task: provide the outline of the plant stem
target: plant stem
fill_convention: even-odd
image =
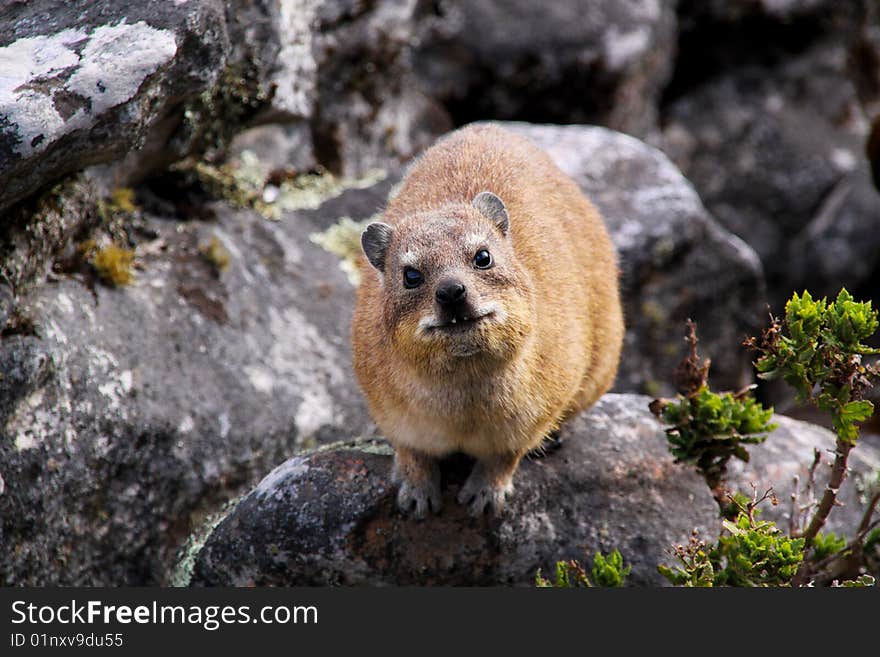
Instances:
[[[721,466],[719,470],[715,471],[702,470],[705,482],[718,506],[720,514],[723,518],[728,518],[728,508],[731,502],[729,492],[725,484],[726,466]]]
[[[711,493],[719,508],[719,512],[723,518],[727,518],[728,514],[727,511],[729,504],[728,490],[720,483],[713,488],[710,484]]]
[[[837,494],[846,476],[848,456],[854,445],[838,437],[836,443],[835,459],[830,477],[821,500],[806,529],[801,535],[805,542],[804,549],[808,549],[823,526],[836,502]],[[805,583],[811,568],[809,562],[805,559],[792,582],[793,586],[800,586]]]
[[[871,519],[875,510],[880,502],[880,489],[873,496],[867,506],[858,530],[858,535],[864,535],[867,531],[870,525]]]
[[[812,572],[822,575],[823,583],[827,583],[842,576],[848,580],[859,576],[859,570],[863,563],[862,552],[863,541],[867,534],[876,526],[880,525],[880,519],[861,528],[855,538],[839,551],[812,565]]]

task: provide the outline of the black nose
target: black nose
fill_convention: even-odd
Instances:
[[[447,279],[440,282],[436,288],[435,297],[438,303],[442,305],[449,305],[457,303],[463,300],[466,296],[466,288],[460,281]]]

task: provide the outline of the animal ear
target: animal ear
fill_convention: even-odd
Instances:
[[[361,237],[361,242],[363,250],[370,263],[378,270],[384,272],[385,264],[385,257],[393,235],[393,229],[390,225],[380,222],[373,222],[366,227]]]
[[[503,235],[507,235],[509,228],[509,218],[507,210],[503,202],[498,196],[491,192],[487,191],[483,191],[476,195],[472,201],[472,206],[485,216],[494,222]]]

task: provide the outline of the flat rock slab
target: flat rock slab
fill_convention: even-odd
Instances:
[[[592,409],[565,424],[560,447],[542,457],[524,461],[516,477],[516,490],[506,510],[498,517],[471,518],[453,500],[469,466],[463,459],[453,459],[444,465],[445,506],[440,514],[420,522],[402,516],[394,507],[395,489],[390,482],[391,448],[378,441],[345,443],[295,457],[274,470],[218,524],[195,559],[191,585],[531,585],[538,568],[551,569],[556,560],[591,556],[597,550],[619,549],[633,569],[629,582],[638,586],[663,584],[655,565],[671,561],[667,552],[672,544],[684,542],[694,528],[708,539],[718,534],[717,510],[702,479],[689,467],[675,464],[667,451],[663,428],[647,410],[649,397],[608,394]],[[773,485],[782,503],[777,507],[765,505],[765,517],[784,522],[792,478],[811,462],[814,448],[833,448],[833,437],[826,429],[778,416],[779,429],[762,445],[751,448],[752,463],[732,466],[732,485],[740,491],[750,492],[750,481],[762,488]],[[863,511],[855,488],[860,474],[872,472],[880,465],[880,450],[867,444],[858,446],[851,459],[853,470],[841,493],[845,506],[834,511],[830,528],[851,533]]]

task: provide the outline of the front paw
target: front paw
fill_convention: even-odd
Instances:
[[[410,449],[399,447],[396,452],[392,476],[393,480],[399,484],[397,503],[400,510],[405,514],[412,512],[416,518],[422,519],[432,510],[436,514],[442,509],[441,486],[441,475],[436,459]]]
[[[405,514],[411,513],[417,519],[424,519],[430,510],[437,514],[442,508],[442,499],[439,478],[431,478],[417,483],[413,483],[405,479],[400,482],[397,498],[397,503],[399,510]]]
[[[513,490],[512,480],[503,483],[493,482],[487,476],[483,468],[478,464],[465,483],[457,497],[458,504],[467,505],[469,514],[474,517],[479,517],[489,511],[496,514],[501,512],[507,498]]]

